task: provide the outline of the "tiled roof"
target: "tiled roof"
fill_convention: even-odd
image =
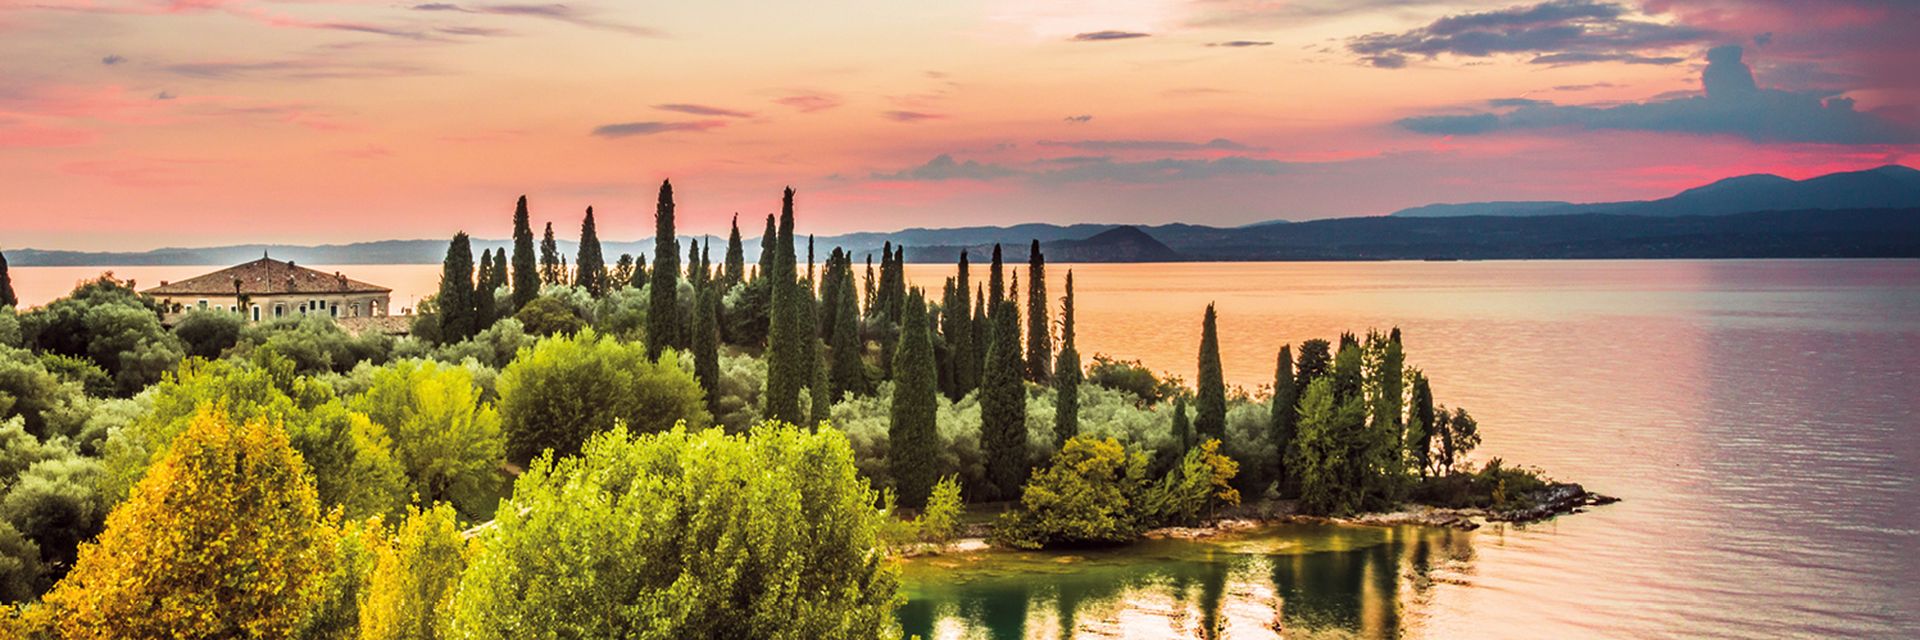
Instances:
[[[297,266],[291,262],[264,258],[185,280],[163,284],[142,292],[154,296],[227,295],[244,294],[254,296],[296,294],[382,293],[391,289],[350,279],[337,273],[328,273]]]

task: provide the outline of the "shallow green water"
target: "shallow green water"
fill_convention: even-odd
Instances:
[[[1157,540],[1118,550],[1053,553],[985,552],[913,559],[904,566],[908,603],[898,613],[906,632],[926,638],[1217,637],[1247,638],[1272,637],[1284,632],[1289,637],[1380,637],[1400,635],[1429,615],[1432,587],[1472,572],[1472,533],[1413,527],[1383,528],[1322,525],[1282,525],[1200,541]]]

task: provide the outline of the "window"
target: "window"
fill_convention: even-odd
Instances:
[[[280,318],[284,316],[285,308],[284,304],[276,303],[273,309],[273,317]]]
[[[206,310],[208,307],[208,301],[204,299],[197,300],[197,308],[201,310]]]
[[[261,309],[259,305],[252,305],[251,309],[252,321],[257,322],[261,320]]]

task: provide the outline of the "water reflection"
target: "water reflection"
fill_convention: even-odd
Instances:
[[[1208,541],[1153,541],[1128,549],[1067,554],[987,553],[912,560],[906,565],[908,602],[897,613],[906,632],[926,638],[1230,638],[1295,637],[1393,637],[1419,624],[1436,585],[1460,583],[1470,572],[1473,555],[1469,534],[1449,530],[1289,525]]]

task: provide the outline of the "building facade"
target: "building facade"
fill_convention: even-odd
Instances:
[[[170,314],[199,309],[212,309],[240,313],[250,321],[317,315],[339,318],[375,317],[388,315],[391,289],[350,279],[339,273],[327,273],[298,266],[291,261],[279,261],[263,255],[261,259],[185,280],[160,284],[143,292],[160,302]]]

